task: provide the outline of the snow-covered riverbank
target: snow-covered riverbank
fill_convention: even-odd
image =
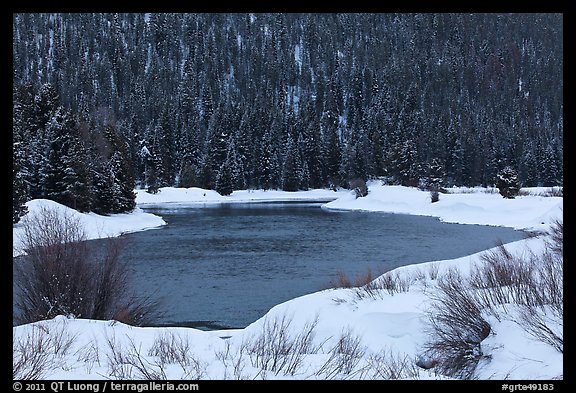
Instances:
[[[404,266],[389,272],[409,287],[394,294],[382,289],[376,296],[359,296],[357,290],[348,288],[330,289],[297,298],[275,306],[262,318],[244,329],[207,332],[189,328],[136,328],[118,322],[74,319],[63,317],[13,328],[14,344],[22,343],[31,338],[69,338],[69,348],[63,353],[48,355],[50,362],[41,377],[47,379],[146,378],[137,366],[139,359],[146,370],[167,379],[269,379],[386,378],[386,366],[410,365],[396,377],[410,379],[443,379],[433,371],[412,367],[423,351],[423,345],[429,337],[429,323],[426,316],[437,290],[437,280],[451,268],[457,269],[465,277],[481,259],[481,253],[457,259]],[[155,196],[138,191],[137,204],[141,206],[169,203],[219,203],[282,200],[333,200],[323,207],[333,209],[381,211],[435,216],[445,221],[472,224],[500,225],[533,230],[547,230],[552,220],[562,217],[563,198],[529,195],[506,201],[497,194],[482,192],[441,194],[439,203],[431,204],[428,193],[414,189],[369,183],[370,195],[357,199],[348,191],[334,192],[325,190],[291,193],[275,191],[237,191],[227,198],[201,189],[163,189]],[[563,356],[551,346],[532,337],[511,316],[500,320],[490,319],[492,332],[482,343],[483,356],[476,373],[477,379],[563,379]],[[160,218],[138,210],[131,214],[105,217],[77,213],[90,234],[112,236],[120,233],[150,228],[165,223]],[[301,351],[281,360],[286,366],[273,368],[265,359],[265,353],[274,352],[268,340],[283,332],[285,343],[307,342]],[[543,238],[531,238],[506,245],[511,253],[539,252],[545,247]],[[160,350],[166,342],[177,348],[188,348],[185,356],[168,356]],[[31,201],[28,205],[31,212],[41,206],[54,204],[48,201]],[[13,227],[15,242],[21,226],[17,225]],[[337,371],[336,361],[348,361]],[[128,360],[123,364],[117,361],[120,354]],[[42,332],[55,332],[48,337]],[[310,340],[303,336],[310,331]]]

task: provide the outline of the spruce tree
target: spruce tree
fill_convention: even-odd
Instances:
[[[297,148],[291,136],[292,135],[288,135],[288,140],[287,140],[285,149],[286,149],[282,173],[282,189],[285,191],[296,191],[299,189],[300,181],[299,176],[301,169],[298,164],[299,162],[297,154]]]
[[[505,166],[502,170],[498,172],[497,176],[496,185],[499,190],[499,192],[504,198],[509,199],[514,199],[518,194],[520,190],[520,184],[518,178],[518,174],[516,170],[509,166]]]
[[[21,172],[22,160],[20,145],[16,144],[13,148],[13,165],[12,169],[13,173],[13,184],[12,188],[13,192],[13,224],[19,222],[21,217],[27,213],[27,208],[25,205],[28,199],[28,194],[26,185]]]
[[[230,160],[227,159],[222,165],[216,179],[215,189],[219,194],[224,196],[229,195],[234,191],[233,186],[233,179],[232,166]]]

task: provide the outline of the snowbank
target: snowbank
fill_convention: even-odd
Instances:
[[[222,196],[218,192],[194,187],[186,188],[162,187],[157,194],[151,194],[143,190],[136,190],[136,201],[138,205],[157,205],[169,203],[176,204],[228,203],[272,202],[277,201],[307,201],[324,202],[331,201],[348,193],[345,191],[340,191],[336,192],[324,189],[316,189],[305,191],[290,192],[275,190],[242,190],[234,191],[230,196]]]
[[[356,199],[352,192],[322,206],[327,209],[344,210],[355,210],[410,214],[415,215],[434,216],[446,222],[466,224],[477,224],[512,227],[516,229],[541,230],[546,230],[552,219],[562,217],[563,197],[546,197],[536,190],[525,196],[519,196],[514,199],[505,199],[496,192],[459,192],[455,190],[448,194],[440,194],[439,202],[431,203],[429,192],[401,186],[384,186],[379,181],[368,182],[369,194],[365,197]]]
[[[77,221],[84,229],[87,239],[95,239],[118,236],[124,233],[139,231],[157,227],[167,224],[162,218],[154,214],[146,213],[137,207],[133,212],[124,214],[113,214],[108,216],[104,216],[93,213],[82,213],[50,200],[44,199],[37,199],[25,203],[28,208],[28,213],[23,217],[19,223],[13,226],[13,256],[21,255],[24,251],[22,249],[22,238],[25,224],[43,209],[53,210],[58,213]]]

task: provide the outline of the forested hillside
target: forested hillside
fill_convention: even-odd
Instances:
[[[223,194],[243,188],[279,188],[287,190],[346,185],[350,179],[386,176],[392,182],[413,186],[432,172],[445,178],[447,185],[494,185],[497,171],[508,165],[517,169],[522,186],[559,185],[563,180],[563,19],[561,14],[126,14],[13,14],[14,180],[15,199],[50,198],[84,211],[119,212],[134,208],[133,187],[147,187],[152,192],[163,186],[214,188]]]

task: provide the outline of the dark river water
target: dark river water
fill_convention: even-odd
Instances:
[[[353,278],[370,269],[375,274],[403,265],[465,256],[494,246],[497,240],[508,242],[522,239],[522,233],[508,228],[441,223],[437,218],[383,213],[328,211],[313,203],[253,203],[188,207],[181,206],[146,208],[147,212],[162,216],[168,224],[162,228],[129,234],[122,257],[134,271],[133,280],[138,292],[161,298],[163,315],[154,324],[165,325],[192,326],[205,329],[216,328],[242,328],[260,318],[273,306],[295,297],[325,289],[340,271]]]

